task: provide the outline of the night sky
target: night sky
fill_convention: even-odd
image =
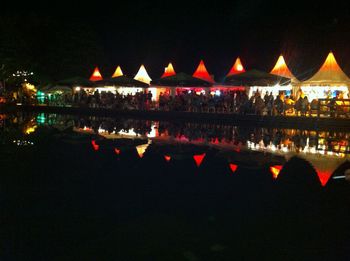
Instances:
[[[71,66],[65,75],[65,66],[59,66],[62,77],[74,73],[77,66],[76,73],[81,75],[84,70],[86,76],[90,74],[94,66],[99,66],[103,75],[107,77],[111,75],[117,65],[121,65],[125,74],[134,76],[142,62],[153,79],[159,78],[168,62],[172,62],[177,72],[183,71],[192,74],[198,64],[200,59],[204,59],[209,72],[215,75],[215,80],[220,81],[231,67],[236,57],[240,56],[244,66],[249,69],[271,70],[280,53],[284,54],[287,63],[294,74],[300,79],[304,79],[312,75],[321,65],[329,51],[333,51],[339,63],[346,73],[350,76],[350,13],[349,4],[336,2],[322,3],[318,1],[313,4],[291,1],[275,3],[258,0],[239,0],[228,3],[191,1],[185,3],[164,1],[155,3],[150,1],[114,2],[115,7],[97,2],[91,6],[88,12],[77,6],[61,6],[50,12],[32,11],[18,14],[32,17],[28,21],[26,31],[31,31],[31,23],[36,24],[34,36],[32,40],[36,56],[46,68],[55,66],[59,59],[72,54],[61,52],[60,56],[40,59],[45,52],[54,53],[58,45],[56,41],[42,41],[40,29],[43,20],[55,21],[56,27],[51,29],[51,21],[45,30],[58,31],[62,29],[65,33],[60,36],[60,42],[71,41],[71,46],[61,48],[73,50],[77,58],[74,63],[67,61]],[[70,32],[73,36],[75,31],[86,31],[94,35],[94,39],[86,52],[79,57],[81,41],[77,43],[64,36]],[[16,13],[12,10],[4,14],[10,16]],[[93,48],[99,49],[98,54]]]

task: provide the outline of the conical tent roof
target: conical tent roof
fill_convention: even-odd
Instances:
[[[165,70],[165,71],[161,77],[162,78],[171,76],[176,75],[176,73],[173,67],[172,63],[169,63]]]
[[[89,79],[91,81],[96,81],[103,80],[103,78],[98,68],[99,67],[95,67],[95,68],[92,74]]]
[[[227,75],[226,76],[226,77],[240,73],[246,72],[245,71],[245,70],[243,66],[239,57],[238,56],[234,64]]]
[[[138,72],[135,76],[134,79],[145,83],[150,84],[151,80],[152,80],[148,74],[144,66],[145,65],[141,65]]]
[[[112,78],[117,78],[115,77],[123,76],[123,73],[120,66],[117,66],[117,67],[113,75],[112,74]]]
[[[321,86],[326,85],[324,86],[345,85],[350,86],[350,81],[349,77],[345,74],[338,64],[332,52],[330,52],[327,57],[324,63],[316,74],[309,79],[303,82],[303,85],[312,85]]]
[[[298,81],[294,75],[292,73],[288,67],[284,59],[283,55],[280,55],[274,67],[271,71],[270,73],[273,74],[288,78],[292,79],[292,80],[297,82]]]
[[[225,82],[227,84],[238,86],[273,86],[278,84],[281,85],[287,85],[290,83],[291,79],[284,77],[272,74],[257,70],[251,70],[243,73],[238,74],[229,76],[230,77],[226,77]]]
[[[97,86],[107,86],[126,87],[136,87],[147,88],[149,85],[146,83],[130,78],[124,75],[123,75],[116,77],[99,81],[96,81],[95,84]]]
[[[193,73],[193,77],[195,77],[209,82],[214,83],[214,81],[213,79],[208,72],[206,68],[203,60],[201,60],[195,72]]]
[[[162,78],[152,81],[152,84],[162,86],[172,86],[191,87],[196,87],[203,86],[207,87],[212,86],[212,83],[205,80],[200,79],[184,73],[181,72],[175,75]]]

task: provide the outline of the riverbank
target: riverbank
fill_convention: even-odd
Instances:
[[[254,126],[284,128],[313,129],[318,129],[329,130],[333,129],[342,130],[350,130],[350,119],[346,118],[333,118],[290,116],[271,116],[245,115],[226,113],[200,113],[194,112],[170,111],[160,111],[152,110],[148,111],[132,110],[115,110],[106,108],[74,107],[43,106],[29,105],[15,105],[13,106],[4,106],[0,107],[0,112],[6,113],[22,111],[25,112],[35,112],[65,114],[69,114],[85,116],[113,117],[152,120],[200,122]]]

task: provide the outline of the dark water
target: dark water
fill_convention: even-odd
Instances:
[[[0,123],[0,150],[1,174],[0,179],[1,229],[0,260],[226,260],[350,260],[350,183],[344,178],[345,170],[349,168],[349,132],[304,130],[258,129],[235,126],[226,126],[189,123],[90,118],[39,114],[35,115],[4,115]]]

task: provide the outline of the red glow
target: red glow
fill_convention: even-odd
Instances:
[[[122,151],[116,148],[114,150],[117,155],[120,155],[121,152]]]
[[[103,80],[103,78],[97,66],[94,70],[94,71],[91,76],[89,80],[92,81],[96,81]]]
[[[238,148],[234,148],[233,150],[238,153],[240,153],[241,149],[237,147]]]
[[[92,140],[91,143],[93,147],[94,150],[97,151],[99,150],[99,146],[100,145],[96,144],[95,140]]]
[[[202,59],[196,70],[193,74],[193,78],[194,77],[207,81],[211,83],[214,83],[214,81],[212,77],[209,74],[207,70],[203,61]]]
[[[206,153],[202,153],[204,154],[194,155],[193,157],[198,168],[200,166],[203,160],[206,155]]]
[[[283,166],[281,165],[275,165],[270,167],[270,171],[272,174],[274,179],[278,179],[277,178]]]
[[[325,186],[329,180],[332,175],[332,173],[324,171],[325,172],[320,171],[317,171],[317,174],[321,183],[322,186]]]
[[[169,63],[165,70],[165,71],[161,77],[162,78],[171,76],[176,75],[176,73],[173,67],[172,63]]]
[[[243,66],[239,57],[238,57],[235,62],[234,64],[227,75],[228,76],[234,75],[236,74],[245,72],[245,70]]]
[[[236,171],[238,167],[238,165],[231,163],[229,165],[231,170],[233,173],[236,172]]]
[[[165,160],[168,162],[171,160],[171,156],[167,155],[164,155]]]

